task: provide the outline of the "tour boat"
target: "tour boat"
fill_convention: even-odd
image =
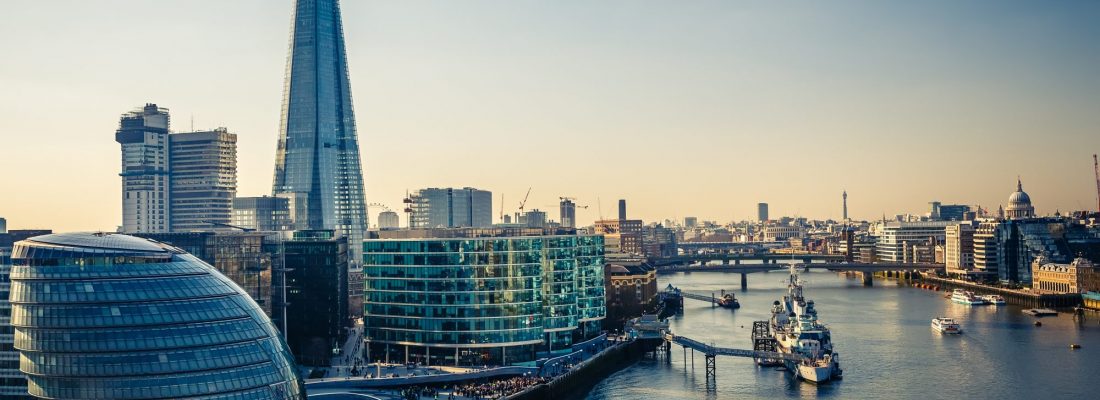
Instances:
[[[932,329],[944,334],[958,334],[962,333],[961,329],[958,323],[951,318],[945,317],[941,317],[932,319],[931,324]]]
[[[986,304],[986,301],[969,291],[965,291],[961,289],[955,289],[952,294],[951,298],[953,302],[969,305],[979,305]]]
[[[986,301],[988,304],[997,305],[1005,305],[1006,303],[1005,299],[999,295],[988,295],[986,296],[982,296],[982,299]]]

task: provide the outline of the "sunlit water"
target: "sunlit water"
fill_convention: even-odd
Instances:
[[[894,281],[875,280],[874,287],[863,287],[859,279],[822,271],[802,274],[806,282],[805,297],[815,301],[819,316],[831,329],[836,351],[840,354],[844,380],[818,385],[797,381],[789,374],[770,367],[758,367],[748,358],[719,357],[716,384],[709,391],[705,380],[704,357],[696,353],[693,370],[690,350],[685,367],[683,349],[673,345],[671,361],[646,359],[604,380],[590,392],[587,399],[752,399],[777,398],[1004,399],[1096,398],[1100,385],[1100,323],[1096,314],[1089,314],[1084,322],[1074,321],[1069,314],[1041,318],[1043,327],[1032,326],[1037,319],[1022,313],[1019,306],[963,306],[944,298],[944,293],[896,285]],[[785,272],[749,274],[749,291],[735,291],[743,307],[735,311],[711,307],[703,302],[685,299],[685,313],[671,319],[672,332],[719,346],[751,349],[751,322],[768,318],[771,303],[785,294]],[[660,287],[670,283],[686,291],[707,292],[740,287],[740,274],[692,273],[660,276]],[[944,336],[930,329],[930,319],[939,316],[951,316],[961,323],[964,335]],[[1081,350],[1069,349],[1072,343],[1082,344]]]

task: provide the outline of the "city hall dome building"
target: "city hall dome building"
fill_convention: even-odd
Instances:
[[[51,399],[305,399],[305,391],[291,354],[274,325],[247,293],[211,266],[183,251],[161,243],[120,234],[100,233],[69,233],[40,236],[16,243],[12,252],[11,293],[14,346],[20,353],[20,370],[27,375],[30,396]]]

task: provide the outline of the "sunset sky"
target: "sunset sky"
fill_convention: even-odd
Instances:
[[[532,187],[528,208],[548,209],[555,220],[558,196],[578,197],[580,223],[615,214],[616,199],[628,198],[630,217],[651,221],[690,216],[722,222],[754,218],[756,202],[770,202],[772,215],[841,218],[841,190],[848,190],[851,217],[873,219],[888,214],[927,212],[929,200],[995,207],[1005,202],[1019,174],[1039,213],[1097,208],[1092,156],[1100,147],[1100,1],[827,1],[342,1],[343,17],[368,201],[397,209],[406,191],[425,187],[470,186],[494,191],[495,211],[513,213],[528,187]],[[6,1],[0,17],[0,211],[11,229],[114,230],[121,221],[119,145],[113,141],[119,115],[150,101],[170,109],[174,131],[225,127],[238,135],[239,196],[270,195],[292,8],[290,0],[89,1]]]

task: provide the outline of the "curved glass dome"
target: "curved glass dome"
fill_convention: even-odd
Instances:
[[[231,399],[305,399],[305,391],[291,355],[281,336],[259,306],[236,284],[196,257],[158,242],[118,234],[96,233],[68,233],[35,237],[16,244],[12,253],[11,292],[12,313],[11,322],[15,331],[15,348],[21,352],[20,369],[27,375],[29,394],[41,398],[93,399],[157,399],[174,398]]]

